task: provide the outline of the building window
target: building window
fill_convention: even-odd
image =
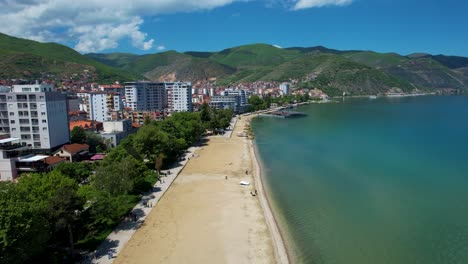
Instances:
[[[39,96],[39,99],[44,99],[44,96]]]
[[[14,112],[10,112],[10,114],[9,112],[10,116],[14,116]]]
[[[45,116],[47,114],[45,112],[41,112],[41,116]]]
[[[47,123],[47,120],[42,120],[42,123]]]
[[[11,120],[10,122],[11,124],[15,124],[15,120]]]
[[[16,131],[16,128],[12,128],[12,131]]]
[[[47,127],[43,127],[43,131],[47,131]]]

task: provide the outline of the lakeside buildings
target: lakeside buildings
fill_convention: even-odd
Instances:
[[[119,94],[98,92],[90,92],[86,93],[78,93],[77,96],[83,100],[79,105],[80,111],[86,111],[88,120],[103,122],[111,119],[111,113],[114,111],[119,111],[123,109],[123,103],[122,96]]]
[[[61,158],[56,158],[37,154],[49,154],[69,141],[70,136],[68,127],[67,104],[66,95],[59,92],[53,91],[53,86],[46,84],[30,84],[26,85],[14,85],[11,91],[2,90],[0,93],[0,132],[1,136],[0,143],[0,180],[14,180],[20,171],[43,171],[49,169],[56,164],[62,162]]]
[[[0,93],[0,103],[1,119],[0,132],[21,140],[22,144],[47,152],[69,142],[69,135],[66,96],[59,92],[54,92],[52,85],[40,84],[33,85],[14,85],[12,91],[8,93]]]
[[[212,96],[209,105],[214,108],[219,109],[232,109],[236,113],[241,113],[245,112],[248,108],[248,92],[244,90],[240,89],[235,90],[233,89],[227,89],[223,91],[218,95]]]
[[[125,88],[126,106],[134,111],[163,111],[166,109],[170,112],[185,112],[193,110],[192,103],[192,86],[190,82],[154,82],[139,81],[135,82],[125,82]]]
[[[134,111],[161,111],[165,109],[167,104],[167,100],[166,83],[160,83],[141,81],[135,82],[125,82],[125,88],[126,106]]]
[[[290,84],[288,83],[283,83],[281,84],[280,84],[279,88],[281,92],[282,95],[289,95],[290,93]]]
[[[167,91],[168,102],[168,106],[169,112],[189,112],[193,111],[192,102],[192,88],[191,83],[187,82],[177,82],[173,83],[166,83]]]

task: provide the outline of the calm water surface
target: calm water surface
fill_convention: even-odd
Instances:
[[[258,118],[252,123],[260,156],[264,166],[266,181],[278,214],[284,219],[284,225],[293,241],[294,263],[339,264],[388,264],[468,263],[468,97],[437,97],[427,96],[406,98],[352,99],[336,104],[309,105],[297,109],[306,113],[308,117],[291,119]]]

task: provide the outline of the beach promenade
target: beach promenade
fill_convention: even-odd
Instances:
[[[195,151],[199,149],[199,147],[190,147],[184,156],[186,159],[174,165],[170,169],[161,171],[168,175],[164,177],[154,185],[153,189],[144,195],[139,203],[133,208],[132,213],[136,218],[135,220],[131,219],[128,219],[119,224],[117,227],[98,248],[95,253],[89,256],[87,263],[111,264],[115,260],[115,256],[119,255],[121,251],[130,239],[144,222],[146,218],[150,213],[154,206],[156,206],[158,202],[168,189],[188,162],[190,157],[194,155]],[[109,252],[113,253],[111,258]],[[150,205],[152,206],[145,206],[145,204]]]
[[[250,140],[236,136],[237,132],[241,132],[248,120],[244,117],[237,121],[231,137],[209,137],[207,144],[199,148],[165,194],[153,208],[134,234],[117,254],[113,263],[287,263],[287,256],[285,252],[278,254],[277,248],[283,246],[282,241],[273,241],[273,239],[281,239],[281,235],[272,236],[270,232],[272,219],[266,221],[265,215],[271,219],[271,213],[265,214],[262,208],[266,200],[261,189],[256,197],[250,194],[256,190],[255,182],[260,179],[253,176],[259,169],[254,158]],[[239,181],[249,181],[251,185],[245,186],[239,185]],[[260,199],[264,199],[260,204]]]

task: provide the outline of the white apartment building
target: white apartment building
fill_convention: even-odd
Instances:
[[[192,102],[192,86],[190,82],[176,82],[174,83],[166,83],[168,106],[169,112],[189,112],[193,111]]]
[[[92,93],[78,93],[77,96],[81,98],[80,111],[84,111],[87,112],[88,118],[90,120],[102,122],[110,120],[112,111],[119,111],[123,109],[123,103],[121,94],[103,93],[98,93],[94,92]]]
[[[238,89],[226,89],[223,93],[222,91],[222,95],[227,96],[239,96],[239,100],[240,105],[247,105],[248,103],[248,93],[246,90]]]
[[[279,87],[282,95],[289,95],[290,93],[290,84],[288,83],[281,83]]]
[[[167,96],[166,87],[168,83],[159,83],[143,81],[138,81],[134,82],[125,82],[125,88],[126,106],[130,108],[135,111],[160,111],[164,110],[167,106]]]
[[[66,95],[59,92],[54,92],[52,85],[42,84],[37,84],[33,85],[14,85],[12,91],[8,93],[0,93],[0,133],[6,136],[19,139],[22,145],[34,148],[32,149],[49,151],[53,149],[69,142],[70,135],[69,134],[67,108]]]

